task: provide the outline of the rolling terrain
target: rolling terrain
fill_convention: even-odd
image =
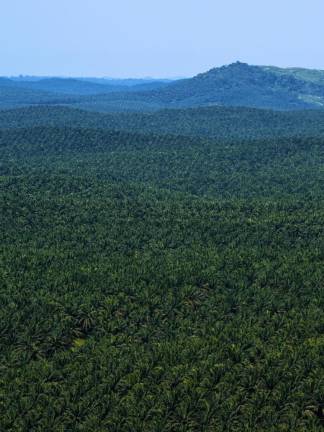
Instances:
[[[68,127],[119,130],[123,130],[132,132],[194,136],[198,136],[230,139],[243,137],[251,139],[268,137],[301,136],[322,136],[324,132],[324,112],[320,110],[313,110],[286,112],[239,107],[208,107],[185,109],[160,110],[155,112],[141,113],[100,113],[66,107],[46,106],[35,106],[9,110],[0,111],[0,127],[5,129],[12,128],[25,128],[39,126]]]
[[[18,86],[3,81],[14,108],[0,110],[0,335],[0,430],[13,432],[36,431],[153,432],[324,431],[324,414],[324,111],[299,96],[320,93],[320,76],[293,71],[269,70],[237,64],[187,80],[178,81],[153,90],[74,96],[75,82],[71,82],[70,94]],[[123,95],[126,101],[169,106],[149,112],[98,112],[75,108],[85,101],[109,99],[111,104]],[[206,106],[207,88],[212,101],[222,93],[222,100],[251,101],[256,107],[272,101],[267,110],[244,106]],[[296,110],[286,111],[292,100]],[[247,89],[254,87],[253,98]]]

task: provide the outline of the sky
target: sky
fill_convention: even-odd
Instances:
[[[324,69],[324,0],[1,0],[0,27],[0,75],[84,76],[133,77],[188,77],[215,67],[238,61],[262,65],[295,66]]]

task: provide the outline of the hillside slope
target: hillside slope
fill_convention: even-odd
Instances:
[[[272,72],[279,75],[292,76],[300,80],[308,81],[320,85],[324,85],[324,70],[312,69],[301,68],[299,67],[283,68],[272,66],[263,66],[262,69]]]

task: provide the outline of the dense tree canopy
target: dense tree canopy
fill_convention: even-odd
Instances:
[[[0,255],[0,431],[114,431],[118,432],[185,431],[321,431],[324,427],[324,204],[323,182],[324,141],[317,113],[299,113],[295,124],[291,113],[289,129],[279,125],[273,137],[266,133],[252,136],[245,123],[236,135],[187,133],[146,128],[126,131],[75,122],[60,123],[64,116],[57,112],[55,123],[45,107],[41,118],[32,110],[24,113],[27,124],[13,124],[23,111],[0,114],[0,223],[2,235]],[[193,110],[180,115],[193,127],[198,127],[197,112]],[[6,129],[3,119],[13,119]],[[237,109],[233,126],[242,112]],[[63,113],[79,114],[63,108]]]

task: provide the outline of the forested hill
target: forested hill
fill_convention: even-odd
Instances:
[[[306,79],[301,75],[294,74],[289,69],[284,73],[278,74],[274,69],[248,65],[248,64],[238,62],[230,65],[212,69],[205,73],[200,74],[189,80],[180,81],[169,86],[169,90],[174,89],[174,96],[176,100],[180,100],[187,104],[191,102],[199,104],[217,104],[224,105],[264,107],[278,109],[291,109],[302,108],[312,106],[324,107],[324,86],[322,81],[313,79],[313,81]]]
[[[322,79],[315,79],[303,78],[303,74],[297,74],[291,70],[286,70],[286,73],[278,73],[277,69],[250,65],[238,62],[230,65],[212,69],[205,73],[200,74],[190,79],[180,80],[154,91],[144,93],[126,94],[115,94],[103,97],[83,99],[82,104],[88,108],[112,109],[112,107],[123,109],[154,109],[158,106],[169,107],[187,107],[216,105],[229,106],[246,106],[260,108],[268,108],[280,110],[292,110],[310,108],[324,108],[324,88]]]
[[[43,90],[41,91],[76,95],[85,95],[94,94],[107,93],[115,91],[126,91],[128,88],[125,86],[119,85],[115,85],[103,84],[75,79],[69,78],[48,78],[44,79],[41,79],[37,81],[22,81],[14,82],[15,86],[19,88],[28,88],[34,90]]]
[[[49,104],[54,105],[59,105],[64,104],[73,106],[83,102],[83,97],[91,95],[91,99],[101,96],[102,97],[110,93],[121,93],[144,92],[158,89],[167,85],[167,82],[156,80],[149,81],[143,80],[138,80],[132,83],[132,80],[103,80],[93,80],[66,78],[44,78],[25,80],[16,78],[12,79],[0,77],[0,108],[5,109],[23,106]]]
[[[36,80],[11,80],[7,78],[0,78],[0,85],[20,89],[25,89],[38,90],[46,92],[51,92],[72,95],[88,95],[105,94],[115,92],[127,92],[134,91],[153,90],[167,85],[166,82],[158,80],[147,81],[141,82],[141,80],[135,81],[135,84],[128,84],[128,80],[117,80],[116,84],[113,80],[91,80],[71,78],[54,78],[44,78]]]

